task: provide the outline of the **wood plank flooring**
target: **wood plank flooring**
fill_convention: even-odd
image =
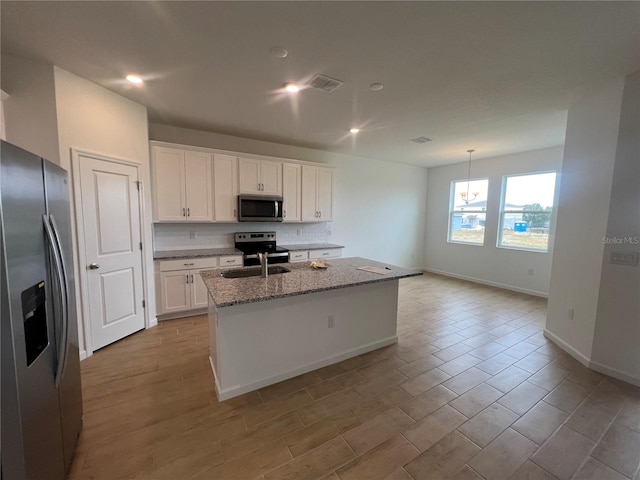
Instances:
[[[89,479],[335,480],[502,479],[640,479],[640,394],[638,389],[593,372],[563,353],[541,335],[546,315],[546,300],[434,275],[401,280],[398,334],[398,343],[221,403],[216,398],[209,364],[206,316],[168,321],[102,349],[83,362],[84,426],[70,476],[70,480]]]

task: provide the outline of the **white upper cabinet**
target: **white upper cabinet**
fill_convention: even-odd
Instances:
[[[239,160],[239,194],[246,194],[282,195],[282,162],[278,162],[240,157]]]
[[[213,210],[212,155],[207,153],[153,146],[152,151],[152,166],[153,186],[152,190],[154,213],[154,220],[162,222],[183,222],[187,221],[200,222],[213,221]]]
[[[153,216],[155,221],[186,221],[186,206],[184,170],[184,151],[157,147],[153,147],[152,151],[153,201]]]
[[[238,174],[238,158],[233,156],[217,154],[214,154],[214,219],[218,222],[237,222],[237,217]]]
[[[334,181],[333,177],[334,171],[331,169],[319,167],[318,170],[318,208],[320,221],[334,221]]]
[[[213,201],[212,178],[212,155],[208,153],[189,151],[185,151],[185,185],[187,216],[187,221],[194,221],[198,222],[213,221]]]
[[[221,222],[232,223],[238,221],[238,195],[249,194],[283,196],[283,222],[325,222],[334,220],[334,169],[292,161],[278,161],[271,158],[251,158],[238,156],[233,152],[219,152],[196,147],[175,148],[169,144],[151,143],[151,158],[153,213],[153,222]]]
[[[333,201],[334,190],[333,179],[333,170],[328,168],[302,165],[302,222],[318,222],[333,221],[333,212],[334,208]]]
[[[301,177],[301,165],[284,163],[283,168],[283,222],[301,222],[301,203],[302,197],[301,188],[302,184]]]

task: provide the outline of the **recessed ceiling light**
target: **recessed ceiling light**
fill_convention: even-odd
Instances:
[[[293,83],[287,83],[283,85],[285,86],[284,87],[287,92],[294,93],[299,92],[300,88],[299,86]]]
[[[358,128],[351,128],[349,133],[356,134],[361,130]]]
[[[288,53],[288,52],[285,48],[279,47],[271,47],[271,55],[277,58],[283,58],[287,57]]]
[[[369,88],[372,91],[379,91],[383,89],[384,87],[385,86],[381,83],[372,83]]]
[[[130,82],[138,85],[143,83],[143,80],[138,76],[131,74],[129,75],[127,75],[126,79]]]

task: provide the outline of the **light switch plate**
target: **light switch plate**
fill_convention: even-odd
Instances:
[[[610,258],[610,263],[614,264],[632,266],[637,266],[639,262],[639,256],[637,252],[612,252]]]

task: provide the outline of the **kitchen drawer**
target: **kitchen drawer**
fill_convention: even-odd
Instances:
[[[289,256],[290,254],[290,262],[298,262],[307,261],[309,257],[309,252],[307,251],[290,251]]]
[[[236,256],[221,256],[219,259],[219,264],[220,268],[237,267],[243,267],[243,258],[240,254]]]
[[[203,258],[182,259],[172,260],[165,260],[159,261],[159,269],[161,272],[178,270],[193,269],[216,268],[218,267],[218,257],[207,257]],[[220,257],[224,259],[229,257]]]
[[[333,249],[315,250],[309,250],[308,255],[309,260],[313,260],[321,258],[337,258],[341,256],[342,249],[338,248]]]

